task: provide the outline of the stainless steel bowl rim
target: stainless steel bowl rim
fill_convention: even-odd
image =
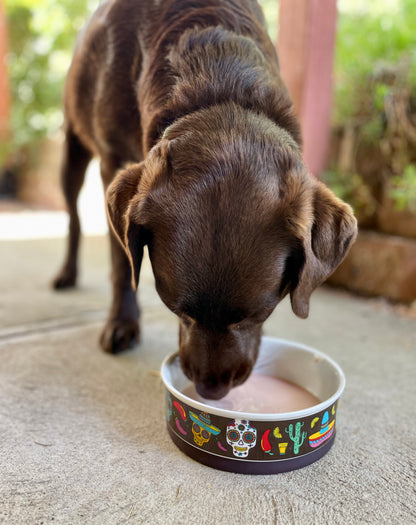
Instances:
[[[304,344],[278,338],[266,337],[262,339],[271,342],[276,342],[312,353],[316,357],[327,362],[337,373],[339,381],[339,386],[334,394],[320,403],[306,409],[291,412],[267,413],[241,412],[218,408],[207,404],[201,403],[185,395],[171,384],[167,375],[170,363],[174,361],[179,355],[178,351],[169,355],[163,360],[161,367],[161,376],[165,386],[174,396],[190,406],[201,411],[228,418],[238,419],[246,419],[252,421],[278,421],[299,419],[307,417],[324,410],[334,404],[340,397],[345,387],[346,382],[344,373],[338,364],[331,358],[322,352],[314,348]]]

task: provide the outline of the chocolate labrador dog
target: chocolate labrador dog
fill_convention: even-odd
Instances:
[[[331,273],[342,260],[356,235],[356,221],[349,206],[337,199],[329,189],[309,175],[302,160],[300,132],[288,92],[281,79],[274,47],[267,35],[261,9],[255,0],[111,0],[99,7],[80,36],[67,79],[65,95],[66,151],[61,177],[71,219],[67,259],[53,286],[63,288],[75,285],[80,227],[75,205],[87,165],[94,154],[100,158],[111,237],[113,304],[101,337],[101,345],[106,352],[119,352],[137,342],[139,334],[136,292],[144,248],[147,244],[159,296],[180,319],[180,357],[183,370],[204,397],[217,399],[248,378],[257,357],[262,325],[277,305],[289,293],[294,313],[303,318],[308,315],[310,295]]]

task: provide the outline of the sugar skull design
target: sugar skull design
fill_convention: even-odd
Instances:
[[[227,437],[226,435],[227,443],[232,447],[234,455],[238,457],[247,457],[251,448],[255,447],[257,436],[257,429],[251,426],[249,421],[245,420],[235,420],[227,426]]]
[[[197,445],[202,447],[205,443],[209,441],[211,435],[217,435],[220,433],[220,429],[211,424],[210,415],[206,413],[200,413],[199,416],[192,412],[189,413],[191,419],[193,423],[192,428],[192,432],[194,437],[194,441]]]

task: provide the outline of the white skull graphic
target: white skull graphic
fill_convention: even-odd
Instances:
[[[233,454],[238,457],[247,457],[250,449],[255,446],[256,442],[257,432],[256,428],[252,427],[249,421],[245,420],[235,420],[227,426],[227,443],[232,446]]]

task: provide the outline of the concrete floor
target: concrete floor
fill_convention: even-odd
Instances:
[[[164,423],[164,390],[157,372],[164,355],[176,349],[177,327],[175,316],[166,309],[155,292],[149,262],[144,260],[139,295],[143,310],[141,346],[120,356],[107,356],[98,350],[97,341],[109,301],[107,240],[103,237],[88,237],[83,242],[80,288],[64,293],[54,293],[48,286],[63,257],[63,239],[0,241],[0,466],[0,524],[83,523],[211,524],[231,522],[273,524],[304,524],[416,523],[416,322],[413,309],[394,308],[380,300],[367,300],[324,287],[313,294],[309,320],[296,319],[286,299],[265,324],[265,334],[304,342],[326,352],[342,366],[348,382],[340,407],[337,436],[334,447],[324,458],[303,470],[272,476],[247,476],[215,471],[184,456],[170,441]]]

